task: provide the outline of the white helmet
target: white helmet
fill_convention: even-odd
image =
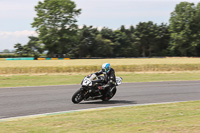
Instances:
[[[110,73],[109,72],[111,69],[111,65],[108,63],[104,63],[102,66],[102,70],[104,74]]]

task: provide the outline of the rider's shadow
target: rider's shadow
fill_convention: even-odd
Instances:
[[[135,101],[121,100],[111,100],[109,101],[95,101],[91,102],[87,101],[89,102],[83,102],[78,104],[137,104],[137,102]]]

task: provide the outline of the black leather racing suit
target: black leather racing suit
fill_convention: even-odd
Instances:
[[[110,73],[104,74],[104,77],[105,81],[104,81],[106,85],[102,86],[102,88],[105,88],[103,89],[108,88],[107,94],[110,94],[110,89],[116,86],[116,80],[115,73],[114,69],[110,68],[112,69],[108,72]],[[104,73],[103,72],[101,69],[100,71],[95,73],[98,77],[100,75]]]

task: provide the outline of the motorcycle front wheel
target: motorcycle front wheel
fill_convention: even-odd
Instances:
[[[77,91],[76,91],[72,97],[72,102],[76,104],[80,103],[84,98],[83,94],[83,90],[79,90]]]

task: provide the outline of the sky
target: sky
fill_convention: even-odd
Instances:
[[[99,28],[106,27],[114,29],[118,29],[121,25],[125,25],[127,28],[131,25],[136,26],[139,22],[143,22],[152,21],[157,24],[164,23],[169,23],[170,13],[174,11],[176,4],[178,4],[184,0],[72,0],[76,3],[77,7],[82,9],[81,14],[77,17],[78,22],[77,23],[81,28],[84,24],[88,26],[91,25]],[[13,51],[14,47],[14,44],[20,43],[24,45],[29,41],[28,36],[37,35],[34,28],[32,28],[31,23],[33,22],[33,18],[37,16],[34,8],[39,2],[44,0],[0,0],[0,50],[8,49]],[[197,4],[200,0],[186,0],[184,1],[191,2]]]

